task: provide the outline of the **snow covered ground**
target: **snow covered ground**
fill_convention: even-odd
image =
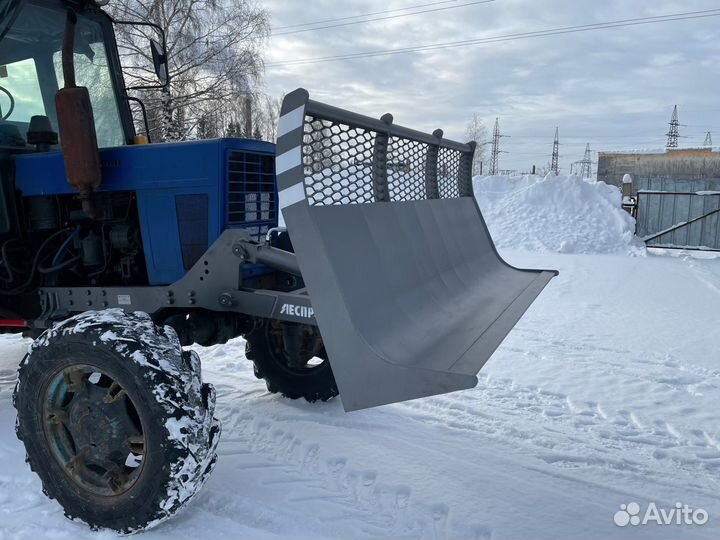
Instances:
[[[582,254],[559,254],[556,243],[529,252],[522,222],[541,223],[527,206],[527,220],[515,222],[521,249],[500,250],[513,265],[561,270],[482,371],[477,389],[347,414],[338,402],[308,404],[269,395],[244,358],[242,339],[221,347],[198,349],[204,360],[205,377],[218,388],[218,411],[224,424],[218,467],[203,491],[180,516],[145,535],[149,539],[363,539],[368,538],[475,539],[577,538],[660,539],[719,538],[720,528],[720,334],[716,330],[720,305],[720,259],[684,256],[639,256],[630,238],[612,254],[596,254],[574,235],[573,243]],[[3,337],[0,346],[0,539],[110,539],[112,533],[92,533],[82,525],[65,521],[59,505],[42,497],[38,480],[25,468],[22,448],[13,434],[14,414],[10,401],[15,369],[28,344],[18,337]],[[677,502],[704,509],[710,517],[706,525],[615,525],[612,518],[622,505],[634,502],[671,510]],[[591,212],[610,212],[592,197],[604,198],[605,187],[577,185],[585,195],[582,211],[590,221],[601,218]],[[505,226],[491,210],[488,219],[492,233]],[[535,236],[542,239],[557,234],[536,224]],[[546,203],[557,206],[558,194]],[[518,198],[517,189],[505,196]]]

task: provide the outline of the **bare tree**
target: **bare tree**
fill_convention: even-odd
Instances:
[[[262,49],[269,34],[268,13],[250,0],[127,0],[110,4],[112,15],[119,19],[141,20],[155,23],[163,29],[167,37],[171,85],[169,90],[151,98],[145,93],[150,118],[162,122],[162,138],[172,140],[189,138],[198,132],[201,119],[204,123],[202,131],[206,134],[212,118],[221,116],[230,104],[241,101],[243,96],[251,95],[263,72]],[[156,37],[152,29],[141,26],[122,26],[117,33],[121,54],[131,86],[156,84],[157,80],[152,65],[152,57],[148,42],[149,38]]]
[[[226,127],[224,133],[226,137],[239,138],[243,136],[241,123],[237,121],[231,120]]]
[[[217,123],[213,117],[207,114],[203,114],[198,121],[196,132],[196,139],[212,139],[220,136],[220,132],[217,127]]]
[[[546,176],[549,174],[555,174],[552,163],[550,159],[546,164],[541,166],[537,168],[537,174],[541,176]],[[558,176],[562,172],[562,168],[558,167]]]
[[[225,104],[214,112],[209,112],[203,115],[198,123],[194,136],[199,139],[212,138],[220,136],[252,138],[274,142],[276,138],[277,125],[282,98],[275,98],[262,93],[255,93],[250,98],[249,108],[244,98]],[[247,132],[248,123],[246,118],[249,110],[251,131]]]
[[[467,124],[466,131],[466,138],[470,141],[475,141],[477,145],[473,163],[473,176],[481,173],[481,165],[485,160],[487,152],[486,148],[487,142],[487,129],[478,113],[474,113],[471,121]]]
[[[279,118],[282,102],[284,95],[277,98],[262,94],[256,97],[256,103],[254,109],[254,117],[253,124],[261,135],[263,139],[271,142],[275,142],[277,134],[277,125]]]

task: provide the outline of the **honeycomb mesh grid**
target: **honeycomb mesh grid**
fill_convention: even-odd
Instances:
[[[438,167],[437,169],[439,193],[441,198],[456,198],[460,197],[460,189],[459,189],[461,156],[460,152],[446,148],[441,148],[438,157]]]
[[[306,198],[311,206],[376,203],[373,182],[374,158],[377,132],[336,121],[306,115],[304,125],[302,155]],[[388,192],[391,201],[414,201],[429,198],[426,189],[429,145],[423,142],[391,135],[387,141],[386,168]],[[459,182],[462,153],[458,150],[442,147],[438,151],[437,168],[437,181],[441,198],[460,198]]]
[[[375,135],[371,131],[325,120],[306,117],[303,141],[303,159],[306,195],[311,205],[353,204],[373,202],[372,165]]]
[[[388,146],[387,169],[388,186],[391,201],[423,200],[427,198],[426,188],[425,171],[427,160],[428,144],[396,137],[391,137]]]

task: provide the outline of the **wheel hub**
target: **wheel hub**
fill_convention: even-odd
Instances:
[[[316,328],[311,326],[290,324],[274,321],[269,324],[268,335],[270,345],[275,357],[286,367],[300,374],[316,368],[323,363],[324,350],[322,341]]]
[[[137,410],[124,388],[107,374],[92,366],[80,365],[66,368],[53,377],[44,395],[43,411],[45,416],[45,437],[55,458],[75,483],[96,495],[115,496],[123,494],[133,486],[140,474],[146,441]]]

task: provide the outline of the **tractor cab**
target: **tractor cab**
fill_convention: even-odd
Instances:
[[[33,140],[33,131],[39,131],[40,142],[52,142],[53,138],[47,134],[47,129],[58,132],[58,123],[55,96],[64,83],[62,64],[62,50],[68,8],[72,6],[77,15],[74,49],[74,57],[77,85],[88,88],[94,114],[98,145],[102,148],[120,146],[132,142],[135,132],[116,45],[112,19],[93,4],[55,0],[10,0],[5,9],[0,27],[0,145],[6,149],[27,147]],[[47,117],[48,121],[37,122],[31,126],[31,119],[38,116]]]

